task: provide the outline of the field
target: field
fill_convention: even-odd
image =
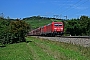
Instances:
[[[57,42],[53,41],[51,41],[44,39],[32,37],[26,37],[27,42],[18,43],[14,44],[7,45],[6,47],[0,47],[0,60],[90,60],[90,48],[88,47],[83,47],[79,46],[66,43]]]

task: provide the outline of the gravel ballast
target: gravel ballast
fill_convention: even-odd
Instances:
[[[68,38],[56,37],[40,37],[38,38],[48,39],[49,40],[62,42],[68,43],[75,44],[86,47],[90,47],[90,39],[88,38]]]

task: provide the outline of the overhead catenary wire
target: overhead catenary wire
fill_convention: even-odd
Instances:
[[[53,13],[53,16],[54,18],[61,18],[61,15],[58,14],[55,14]],[[58,11],[59,9],[62,10],[64,6],[61,6],[62,4],[60,5],[59,6],[58,9],[55,10],[55,11]],[[62,1],[65,2],[65,3],[68,2],[69,0],[66,1]],[[63,5],[65,5],[63,4]],[[56,5],[56,4],[55,5]]]
[[[62,11],[62,13],[61,14],[63,14],[64,12],[66,15],[67,13],[65,13],[66,12],[68,11],[69,12],[73,11],[74,8],[73,7],[75,7],[78,8],[80,6],[88,2],[88,1],[90,1],[90,0],[86,0],[86,1],[84,1],[83,3],[80,4],[78,4],[79,3],[82,2],[82,0],[79,0],[79,1],[69,7],[66,10]],[[74,12],[72,13],[72,16]],[[79,12],[81,12],[80,10]],[[68,10],[71,10],[71,11]],[[76,4],[77,4],[77,5]],[[71,7],[72,7],[72,8]],[[67,16],[67,15],[66,16]]]
[[[80,13],[89,9],[88,6],[86,9],[82,9],[82,10],[75,12],[77,13],[72,13],[71,15],[75,14]],[[81,4],[75,7],[77,8],[82,5],[83,5],[89,1],[90,1],[90,0],[87,0]]]
[[[64,18],[66,16],[66,20],[67,19],[67,15],[64,15],[64,17],[63,14],[63,13],[68,12],[66,11],[71,10],[69,9],[82,1],[83,0],[80,0],[78,1],[72,5],[71,5],[67,8],[60,12],[60,19],[62,15],[63,16]],[[64,7],[66,6],[62,6],[62,8]]]
[[[61,11],[61,15],[62,14],[67,11],[72,7],[81,2],[83,0],[80,0],[78,1],[74,4],[70,6],[66,9],[63,11]]]
[[[88,1],[83,2],[82,5],[88,2],[89,1],[90,1],[90,0],[86,0]],[[82,11],[78,11],[78,13],[80,12]],[[84,11],[86,10],[81,10]],[[80,5],[79,4],[79,6],[80,6]],[[77,7],[78,7],[78,6],[77,5]],[[87,9],[87,8],[86,7],[86,9]]]

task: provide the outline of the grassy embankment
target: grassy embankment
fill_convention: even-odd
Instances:
[[[66,43],[63,43],[51,41],[43,39],[36,38],[32,37],[28,37],[26,38],[27,42],[20,43],[8,45],[5,47],[0,47],[0,60],[90,60],[90,48],[87,48],[74,45]]]

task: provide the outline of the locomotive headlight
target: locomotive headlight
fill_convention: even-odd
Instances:
[[[58,28],[53,28],[56,29]]]
[[[56,29],[58,28],[54,28],[54,31],[58,30]]]
[[[63,28],[60,29],[63,30]]]

